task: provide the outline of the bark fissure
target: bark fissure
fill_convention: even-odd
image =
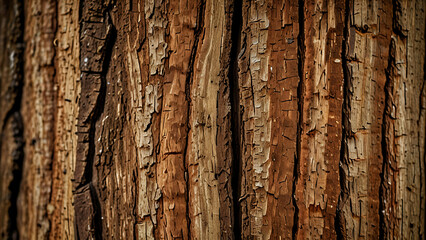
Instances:
[[[241,214],[240,195],[241,175],[240,171],[242,162],[241,157],[241,116],[239,99],[240,89],[239,91],[238,65],[239,53],[241,49],[242,12],[242,0],[234,0],[233,10],[231,36],[232,42],[230,57],[230,68],[228,75],[230,91],[231,113],[231,123],[232,145],[233,158],[231,176],[233,202],[233,206],[234,222],[233,220],[234,239],[241,239]]]
[[[344,216],[341,207],[343,202],[347,201],[348,195],[348,190],[346,186],[346,176],[345,172],[343,168],[345,166],[347,155],[347,145],[346,141],[347,137],[351,135],[350,130],[351,129],[350,125],[349,116],[351,109],[350,103],[349,90],[351,87],[348,65],[347,61],[347,52],[349,32],[349,15],[350,11],[349,6],[349,0],[345,0],[345,11],[343,36],[341,56],[342,61],[343,77],[343,93],[342,116],[342,134],[340,154],[339,171],[341,192],[339,198],[338,207],[337,205],[336,212],[335,229],[338,239],[346,239]]]
[[[305,51],[305,37],[304,20],[305,22],[304,13],[304,6],[305,0],[299,0],[298,3],[299,33],[297,38],[298,46],[297,56],[298,72],[299,82],[297,87],[298,103],[298,111],[296,143],[296,154],[294,158],[293,180],[292,191],[292,203],[295,209],[293,218],[292,239],[297,239],[298,235],[299,223],[299,209],[297,203],[296,194],[296,190],[299,177],[300,173],[301,143],[301,138],[303,122],[303,117],[304,87],[305,76],[304,73]]]
[[[77,152],[76,175],[76,185],[75,189],[76,199],[76,213],[78,238],[88,239],[91,236],[97,239],[102,239],[102,212],[101,203],[98,196],[97,187],[93,180],[93,175],[95,171],[96,145],[95,140],[97,122],[99,121],[104,109],[106,94],[106,75],[108,71],[110,61],[115,40],[115,29],[112,23],[110,15],[110,10],[111,6],[106,6],[101,2],[90,3],[87,1],[82,1],[80,7],[82,21],[80,27],[80,43],[82,47],[80,58],[82,90],[82,96],[79,103],[80,107],[78,133],[78,146],[81,150]]]

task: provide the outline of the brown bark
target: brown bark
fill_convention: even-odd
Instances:
[[[0,12],[0,230],[2,239],[314,239],[423,239],[425,232],[425,150],[426,146],[425,29],[425,2],[420,0],[371,1],[267,0],[174,0],[78,1],[4,0]]]

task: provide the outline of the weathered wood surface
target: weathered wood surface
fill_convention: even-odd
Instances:
[[[425,235],[425,167],[426,129],[425,46],[425,2],[421,0],[324,1],[318,0],[174,0],[78,1],[4,0],[0,9],[0,230],[2,239],[137,239],[423,239]]]

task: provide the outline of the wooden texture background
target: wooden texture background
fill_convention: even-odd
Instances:
[[[426,137],[425,38],[425,0],[86,0],[0,0],[0,239],[383,239],[425,239],[426,176],[425,159]]]

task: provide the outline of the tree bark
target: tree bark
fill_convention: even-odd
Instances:
[[[370,1],[352,0],[274,0],[93,0],[46,0],[1,0],[0,16],[0,231],[2,239],[325,239],[425,239],[426,189],[426,127],[425,48],[426,2],[419,0]]]

